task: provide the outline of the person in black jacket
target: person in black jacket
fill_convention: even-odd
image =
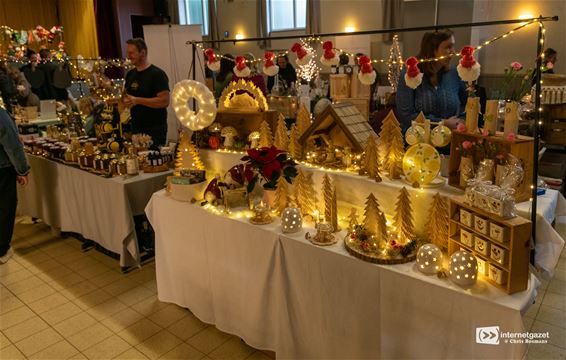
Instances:
[[[7,65],[3,62],[0,62],[0,95],[4,103],[6,110],[11,113],[12,109],[11,105],[12,101],[17,95],[16,86],[8,71]]]
[[[3,264],[7,262],[13,254],[10,244],[13,233],[17,202],[17,194],[16,183],[25,186],[28,182],[28,175],[30,168],[23,150],[23,146],[19,138],[17,129],[14,121],[5,110],[0,108],[0,192],[2,199],[0,202],[0,263]]]
[[[23,67],[21,69],[31,86],[32,92],[38,96],[40,100],[44,100],[51,99],[51,94],[47,84],[46,74],[42,69],[38,67],[39,63],[39,57],[37,53],[31,51],[28,55],[29,63]]]
[[[275,77],[278,76],[280,83],[282,80],[285,84],[284,85],[285,88],[289,88],[292,83],[296,83],[297,79],[296,72],[294,68],[290,63],[287,55],[282,55],[277,58],[277,63],[279,67],[279,71],[278,74],[272,77],[268,77],[267,88],[270,93],[275,83]]]

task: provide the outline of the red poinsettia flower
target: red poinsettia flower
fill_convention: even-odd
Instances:
[[[272,177],[274,171],[280,171],[282,167],[282,165],[280,161],[274,160],[264,165],[263,169],[261,171],[264,176],[265,177],[269,179]]]
[[[257,149],[250,149],[247,151],[248,155],[252,160],[257,162],[263,165],[267,164],[275,160],[278,155],[286,151],[280,150],[273,146],[269,148],[265,147]]]

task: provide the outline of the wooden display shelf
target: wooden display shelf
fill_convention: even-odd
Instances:
[[[274,134],[276,127],[280,112],[270,110],[262,112],[263,111],[249,111],[251,112],[241,111],[223,110],[217,112],[215,122],[219,123],[223,126],[231,126],[235,128],[240,138],[246,138],[252,132],[259,131],[261,123],[265,120],[269,125]]]
[[[531,222],[521,217],[510,219],[505,219],[464,203],[463,197],[455,197],[450,199],[450,217],[448,253],[450,255],[463,248],[485,262],[486,266],[493,266],[500,271],[505,280],[504,284],[499,284],[490,277],[491,272],[488,268],[488,275],[483,276],[488,282],[510,294],[527,289],[529,276],[530,246]],[[501,242],[493,239],[488,235],[483,234],[475,229],[460,222],[460,209],[467,210],[474,218],[478,216],[488,221],[490,228],[492,223],[504,229],[506,242]],[[507,251],[505,264],[503,264],[491,258],[491,254],[484,255],[475,250],[475,246],[470,246],[461,242],[460,235],[461,228],[474,235],[474,245],[476,236],[490,243],[490,250],[492,244]]]
[[[449,164],[449,177],[448,182],[451,186],[464,189],[460,184],[460,172],[459,170],[461,158],[461,153],[457,148],[461,147],[462,142],[466,140],[477,143],[480,139],[488,142],[495,143],[502,148],[503,152],[512,155],[521,161],[524,173],[523,180],[516,189],[515,196],[516,203],[529,200],[532,194],[531,184],[532,184],[534,138],[518,135],[516,142],[511,142],[505,139],[501,132],[494,136],[483,137],[481,134],[472,134],[460,133],[453,131],[452,136]],[[474,161],[475,168],[482,159],[476,151],[473,155]]]

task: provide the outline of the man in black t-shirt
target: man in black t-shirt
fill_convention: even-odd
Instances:
[[[127,73],[125,83],[126,94],[123,100],[125,105],[131,107],[132,132],[135,134],[142,133],[150,135],[155,146],[162,146],[166,144],[167,138],[167,109],[170,99],[168,78],[164,71],[154,65],[150,64],[147,59],[147,46],[144,40],[140,38],[127,40],[127,57],[135,67]]]

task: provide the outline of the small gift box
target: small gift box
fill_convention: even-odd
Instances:
[[[490,237],[494,240],[502,243],[505,242],[505,228],[494,223],[490,223]]]
[[[488,233],[489,222],[486,219],[476,216],[474,218],[474,229],[480,233],[485,235],[489,234]]]
[[[471,227],[473,227],[473,215],[469,211],[462,209],[460,209],[460,222],[466,226]]]
[[[474,249],[479,253],[486,256],[489,256],[490,252],[490,242],[481,238],[477,236],[475,236],[474,242],[475,244]]]
[[[480,258],[476,258],[478,266],[478,274],[480,274],[484,276],[488,276],[489,274],[489,264],[485,261]]]
[[[507,260],[507,250],[503,248],[493,244],[492,243],[490,251],[490,255],[491,259],[501,264],[505,264]]]
[[[460,237],[461,243],[472,248],[473,248],[474,244],[473,238],[473,234],[470,232],[463,229],[461,229],[460,232]]]
[[[497,284],[502,285],[506,283],[506,278],[504,275],[504,271],[500,269],[495,266],[490,264],[489,267],[489,276],[490,280],[491,280]]]

